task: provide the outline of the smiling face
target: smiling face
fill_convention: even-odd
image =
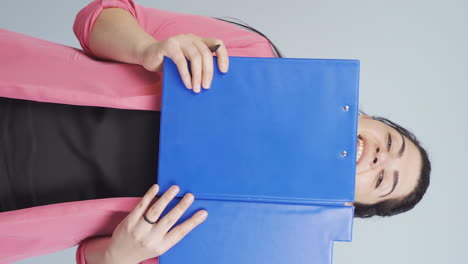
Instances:
[[[422,163],[421,155],[416,145],[393,128],[379,121],[364,116],[360,116],[358,126],[358,149],[356,169],[356,184],[355,201],[364,204],[374,204],[385,200],[402,198],[406,196],[414,190],[420,175]]]

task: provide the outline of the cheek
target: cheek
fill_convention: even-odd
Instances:
[[[361,194],[367,194],[371,192],[372,192],[373,189],[372,184],[373,186],[373,181],[371,175],[368,173],[358,173],[356,176],[356,195]]]
[[[360,173],[356,175],[356,184],[355,197],[355,201],[358,202],[366,204],[371,204],[375,202],[375,197],[376,193],[374,191],[375,184],[373,176],[369,173]]]

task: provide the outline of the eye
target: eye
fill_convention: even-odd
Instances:
[[[382,182],[384,178],[384,172],[383,170],[380,174],[376,184],[375,189],[377,189],[379,187]]]
[[[392,144],[392,139],[391,134],[388,134],[387,145],[387,151],[390,151]]]

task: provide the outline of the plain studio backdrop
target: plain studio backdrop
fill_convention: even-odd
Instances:
[[[361,109],[372,115],[380,115],[394,120],[413,131],[428,149],[433,166],[431,185],[424,200],[412,212],[386,219],[355,220],[353,243],[334,243],[334,263],[386,264],[403,263],[461,263],[468,259],[467,243],[468,233],[467,193],[468,177],[466,166],[468,127],[467,123],[468,95],[468,0],[447,0],[443,1],[425,0],[354,0],[294,0],[282,1],[238,0],[234,1],[196,0],[136,0],[138,4],[174,11],[218,17],[234,17],[242,20],[266,34],[289,57],[356,59],[361,60],[360,89],[360,99]],[[74,1],[52,0],[16,0],[2,2],[0,9],[0,27],[62,44],[80,47],[71,29],[77,12],[91,0]],[[75,248],[58,253],[25,260],[17,263],[74,263]]]

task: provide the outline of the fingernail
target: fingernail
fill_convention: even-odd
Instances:
[[[186,197],[187,202],[192,202],[194,200],[194,196],[191,194],[187,194]]]
[[[199,220],[200,218],[201,220],[206,218],[208,214],[207,213],[206,211],[201,211],[198,216]]]
[[[219,44],[216,45],[210,48],[211,53],[212,52],[215,52],[219,49],[221,45]]]
[[[228,69],[226,68],[228,68],[226,64],[219,65],[221,66],[220,69],[221,67],[221,72],[226,73]]]
[[[171,192],[178,192],[179,191],[179,187],[176,185],[175,185],[171,187]]]
[[[210,88],[210,84],[208,83],[204,83],[203,86],[203,88],[208,89]]]

